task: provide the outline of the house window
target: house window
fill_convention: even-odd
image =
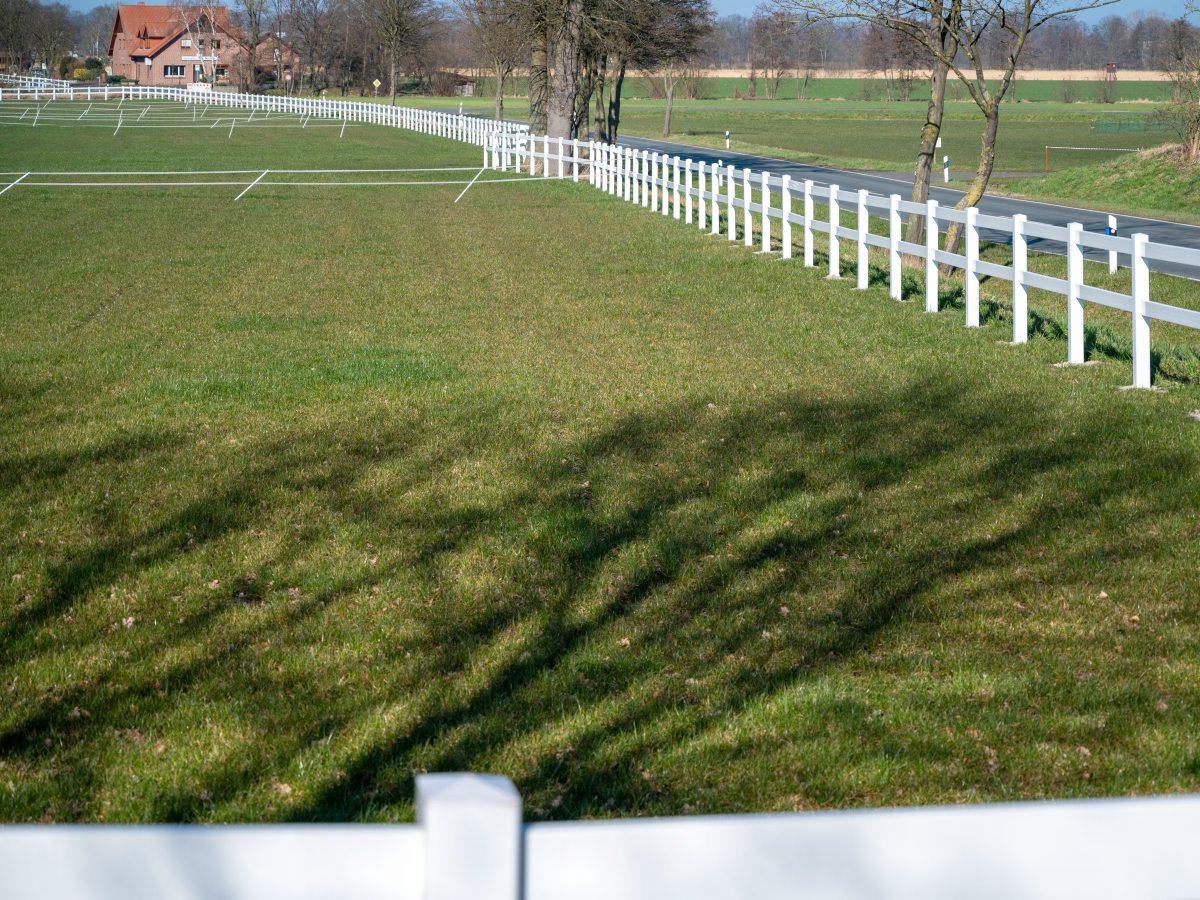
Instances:
[[[223,66],[217,66],[216,69],[216,77],[221,78],[225,78],[227,75],[227,67]]]
[[[190,48],[192,44],[191,39],[185,38],[180,41],[180,46],[184,48]]]
[[[182,78],[184,75],[184,67],[181,65],[164,65],[164,77],[175,77]]]
[[[221,43],[220,39],[212,39],[212,49],[215,51],[221,49]]]

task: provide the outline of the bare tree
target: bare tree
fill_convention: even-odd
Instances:
[[[708,0],[657,0],[647,7],[648,18],[636,60],[644,71],[656,73],[665,99],[663,135],[670,135],[675,90],[689,63],[698,53],[703,40],[710,30],[712,15]]]
[[[395,106],[401,58],[417,56],[428,41],[431,29],[438,20],[437,12],[430,0],[365,0],[363,8],[384,50],[389,65],[389,95],[391,104]]]
[[[514,4],[501,0],[458,0],[458,6],[469,26],[478,53],[488,63],[496,81],[495,108],[495,119],[503,120],[505,83],[528,48],[529,44],[525,23]]]
[[[1173,87],[1173,100],[1158,112],[1158,116],[1174,130],[1180,142],[1182,161],[1188,165],[1200,165],[1200,41],[1178,29],[1178,34],[1172,48],[1172,58],[1167,68]],[[1193,1],[1187,5],[1184,16],[1200,12],[1200,5]]]
[[[756,71],[760,69],[765,80],[767,99],[776,99],[782,79],[790,72],[794,72],[797,66],[799,54],[798,26],[791,16],[765,6],[760,6],[751,20],[750,29],[750,51]]]
[[[177,3],[173,10],[177,26],[185,29],[195,60],[195,66],[199,68],[202,80],[212,84],[216,84],[220,42],[220,36],[230,24],[226,7],[210,0],[201,0],[201,2],[187,4]]]
[[[847,18],[878,25],[898,31],[923,46],[935,64],[942,64],[963,86],[984,117],[979,159],[974,179],[957,206],[963,208],[976,205],[987,190],[994,167],[1000,107],[1013,84],[1017,69],[1031,33],[1046,22],[1086,10],[1109,5],[1117,0],[995,0],[810,0],[778,0],[783,6],[808,17]],[[986,62],[983,51],[990,44],[1003,55],[1001,77],[989,81],[985,73]],[[963,229],[957,222],[948,229],[947,246],[956,249]],[[937,114],[939,129],[941,114]]]
[[[241,26],[241,41],[244,52],[239,55],[238,62],[240,86],[242,90],[252,89],[258,81],[256,77],[259,49],[268,35],[264,30],[264,24],[269,14],[268,0],[237,0],[237,9]]]

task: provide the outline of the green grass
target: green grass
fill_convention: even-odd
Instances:
[[[803,80],[789,77],[781,80],[776,101],[766,101],[766,81],[760,78],[757,103],[797,100],[802,96],[809,100],[889,100],[887,83],[880,79],[844,78],[812,78],[804,85]],[[1033,102],[1056,101],[1100,102],[1103,98],[1100,81],[1090,73],[1076,73],[1070,88],[1064,87],[1065,79],[1039,80],[1018,79],[1014,99]],[[1171,84],[1165,81],[1117,80],[1115,98],[1118,102],[1141,101],[1161,102],[1170,98]],[[748,78],[708,77],[700,83],[696,100],[732,100],[737,95],[745,99],[749,91]],[[633,76],[625,80],[622,96],[636,100],[649,99],[661,94],[661,88],[654,88],[645,77]],[[913,85],[911,100],[928,100],[928,80],[917,78]],[[527,81],[522,77],[508,82],[506,91],[526,95]],[[495,91],[493,78],[483,78],[481,84],[481,97],[493,97]],[[967,99],[964,89],[951,84],[949,96]],[[679,87],[680,97],[684,96],[684,87]]]
[[[13,189],[0,199],[9,246],[0,286],[0,819],[51,821],[408,819],[415,771],[472,769],[513,776],[533,818],[792,809],[1185,791],[1200,787],[1198,588],[1200,389],[1165,379],[1166,393],[1118,392],[1128,367],[1100,353],[1097,366],[1059,369],[1064,343],[1046,327],[1026,347],[1008,347],[1002,307],[988,305],[983,329],[964,331],[953,285],[938,316],[745,250],[569,182],[479,186],[453,205],[459,187],[257,189],[233,205],[234,188]],[[331,132],[97,133],[44,129],[0,132],[4,168],[446,165],[475,160],[475,150],[385,128]]]
[[[1192,221],[1200,221],[1200,169],[1183,165],[1175,154],[1170,152],[1157,152],[1149,154],[1129,155],[1094,165],[1067,169],[1045,178],[1016,181],[1005,185],[1011,193],[1049,200],[1066,198],[1100,204],[1108,208],[1128,210],[1133,213],[1181,215]]]

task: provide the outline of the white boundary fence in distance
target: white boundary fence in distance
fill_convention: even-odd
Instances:
[[[0,85],[6,82],[17,86],[0,88],[0,100],[83,100],[96,102],[110,100],[168,100],[214,108],[226,107],[289,113],[352,123],[376,124],[396,127],[482,146],[488,145],[495,135],[514,135],[528,132],[528,126],[520,123],[502,122],[440,111],[375,103],[215,91],[196,92],[180,88],[134,85],[79,86],[45,79],[34,79],[0,74]]]
[[[497,776],[439,774],[416,776],[416,825],[124,826],[0,826],[0,897],[4,900],[192,900],[623,900],[785,900],[817,898],[892,900],[1119,898],[1194,898],[1200,895],[1200,796],[1047,802],[860,811],[687,817],[523,824],[520,794],[508,779]]]
[[[854,242],[856,287],[868,288],[870,249],[886,250],[889,296],[901,300],[902,254],[925,259],[925,310],[936,313],[939,302],[939,265],[945,264],[964,272],[966,326],[980,325],[980,282],[985,276],[1011,282],[1014,344],[1028,341],[1028,289],[1042,289],[1067,298],[1067,363],[1085,363],[1085,304],[1091,302],[1131,314],[1132,387],[1151,388],[1150,322],[1156,320],[1200,330],[1200,311],[1155,302],[1150,295],[1149,262],[1156,259],[1200,274],[1200,249],[1151,242],[1144,233],[1125,237],[1084,231],[1078,222],[1064,227],[1029,221],[1024,215],[996,216],[939,206],[937,200],[918,205],[895,194],[880,197],[865,190],[843,193],[836,184],[821,185],[720,163],[708,164],[656,152],[595,142],[564,141],[525,134],[499,136],[491,160],[492,167],[534,170],[537,159],[545,176],[580,178],[583,158],[595,162],[585,170],[590,184],[624,200],[717,234],[723,217],[728,240],[742,239],[746,246],[754,246],[754,226],[759,226],[761,252],[773,252],[773,222],[779,229],[781,256],[792,257],[794,228],[799,229],[804,265],[814,266],[814,234],[827,235],[829,278],[842,277],[841,241]],[[1127,259],[1131,277],[1129,293],[1099,288],[1085,282],[1084,261],[1086,251],[1107,254],[1110,272],[1117,271],[1119,257]],[[1067,257],[1066,279],[1030,271],[1028,252],[1052,247]],[[981,235],[989,234],[1013,246],[1012,264],[1002,265],[980,258]],[[902,240],[902,217],[912,213],[926,217],[925,243],[915,244]],[[939,238],[951,222],[963,225],[962,253],[951,253],[941,248]],[[852,229],[840,224],[842,210],[855,212],[858,225]],[[871,216],[886,221],[886,235],[868,230]],[[813,210],[818,202],[828,208],[827,220],[818,219]]]

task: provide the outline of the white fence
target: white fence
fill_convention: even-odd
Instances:
[[[777,226],[782,256],[792,257],[794,225],[799,228],[804,265],[814,266],[814,234],[827,236],[829,277],[841,277],[843,240],[854,243],[856,284],[862,290],[868,286],[870,249],[886,250],[890,297],[901,299],[902,253],[925,260],[925,308],[933,313],[939,306],[939,265],[949,265],[964,273],[966,326],[977,327],[980,322],[980,280],[986,276],[1010,282],[1014,344],[1028,340],[1028,289],[1033,288],[1059,294],[1067,300],[1067,363],[1085,363],[1085,309],[1088,302],[1118,309],[1131,315],[1132,386],[1151,387],[1150,323],[1155,320],[1200,330],[1200,312],[1152,299],[1148,265],[1153,259],[1179,267],[1200,278],[1200,249],[1151,242],[1144,233],[1125,237],[1085,231],[1077,222],[1064,227],[1031,221],[1022,215],[1008,217],[906,201],[897,194],[845,193],[836,184],[792,183],[789,178],[718,163],[710,165],[677,156],[601,143],[529,135],[527,125],[430,110],[360,102],[219,92],[197,93],[178,88],[132,85],[80,87],[40,78],[40,87],[10,76],[1,77],[20,86],[0,90],[0,99],[140,99],[247,108],[399,127],[482,146],[485,166],[587,182],[613,195],[716,234],[722,227],[729,240],[753,246],[756,222],[762,252],[773,252],[773,231]],[[1107,254],[1110,273],[1124,256],[1131,274],[1129,292],[1113,291],[1085,283],[1084,257],[1087,252]],[[1030,271],[1028,263],[1030,249],[1057,247],[1067,256],[1066,279]],[[989,235],[1012,245],[1012,262],[1007,266],[980,258],[981,239]],[[916,245],[901,238],[901,218],[913,213],[926,217],[925,242]],[[941,247],[940,236],[952,222],[963,226],[962,253],[951,253]],[[843,209],[857,214],[854,229],[840,224]],[[886,221],[886,234],[870,231],[871,216]],[[828,210],[825,221],[814,214],[818,202]]]
[[[205,92],[190,91],[183,88],[131,85],[80,86],[43,79],[32,79],[43,84],[30,84],[30,79],[0,75],[0,82],[6,81],[16,86],[0,88],[0,100],[56,101],[61,100],[107,101],[168,100],[210,108],[230,107],[314,117],[353,123],[366,123],[397,127],[482,146],[491,145],[494,136],[513,136],[527,133],[528,127],[522,123],[502,122],[440,111],[387,105],[376,103],[215,91]]]
[[[986,276],[1011,282],[1014,344],[1028,341],[1028,290],[1035,287],[1067,298],[1068,363],[1085,362],[1085,304],[1090,302],[1131,313],[1133,387],[1151,387],[1150,323],[1152,319],[1200,330],[1200,312],[1155,301],[1150,295],[1149,261],[1156,260],[1182,267],[1200,277],[1200,250],[1152,242],[1143,233],[1125,237],[1085,231],[1079,223],[1061,227],[1028,220],[1023,214],[1010,217],[983,215],[976,207],[963,210],[906,201],[899,194],[843,193],[836,184],[826,186],[719,163],[711,164],[634,148],[525,135],[500,135],[492,149],[491,166],[577,180],[584,176],[594,186],[624,200],[717,234],[772,253],[777,233],[783,258],[793,256],[794,228],[799,230],[804,265],[814,266],[814,234],[827,235],[829,277],[841,277],[843,241],[854,242],[856,285],[862,290],[868,286],[870,249],[886,250],[889,296],[901,300],[902,253],[925,260],[925,309],[936,313],[939,302],[939,264],[946,264],[964,272],[966,326],[977,327],[980,322],[980,280]],[[1084,257],[1086,250],[1106,254],[1110,272],[1117,271],[1119,257],[1126,257],[1131,274],[1129,293],[1099,288],[1085,282]],[[1066,279],[1030,271],[1027,256],[1040,240],[1066,253]],[[1012,244],[1012,263],[1006,266],[980,258],[981,234]],[[902,240],[902,217],[912,213],[925,216],[925,243],[915,244]],[[963,226],[962,253],[942,250],[940,237],[952,222]],[[870,231],[871,216],[886,222],[886,234]],[[843,210],[856,213],[855,228],[840,223]],[[827,208],[827,220],[819,219],[814,212],[817,202]]]
[[[28,76],[8,74],[0,74],[0,78],[11,84],[24,87],[29,89],[54,90],[68,89],[73,87],[74,83],[68,81],[39,76]]]
[[[233,900],[630,900],[738,900],[954,898],[1194,898],[1200,895],[1200,797],[1071,801],[887,810],[522,824],[521,799],[510,781],[497,776],[427,775],[417,777],[417,824],[392,826],[0,826],[0,899],[179,900],[190,898]]]

